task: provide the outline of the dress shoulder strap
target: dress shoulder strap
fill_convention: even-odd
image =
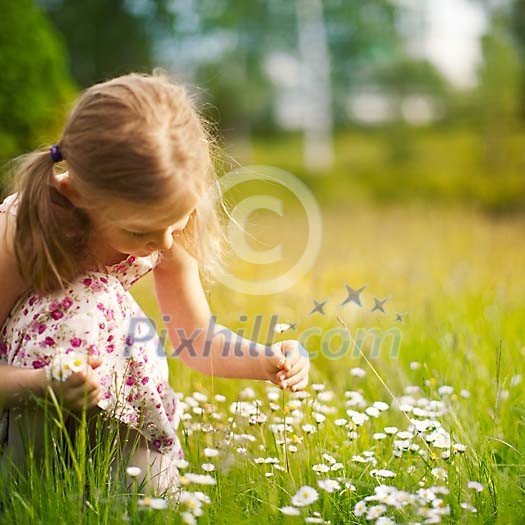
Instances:
[[[17,193],[13,193],[5,198],[3,202],[0,205],[0,213],[8,213],[15,216],[17,211],[18,205]]]

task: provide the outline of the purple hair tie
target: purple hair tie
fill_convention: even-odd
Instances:
[[[49,151],[50,155],[54,162],[59,162],[63,160],[63,157],[58,144],[53,144],[55,145],[52,145]]]

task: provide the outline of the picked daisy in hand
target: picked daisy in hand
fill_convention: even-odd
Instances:
[[[85,370],[88,366],[88,359],[84,354],[74,351],[67,353],[63,351],[59,351],[53,358],[46,370],[46,373],[48,380],[54,380],[62,382],[66,381],[74,372]]]

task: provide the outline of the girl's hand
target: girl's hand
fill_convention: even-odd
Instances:
[[[66,381],[59,381],[52,379],[49,384],[58,400],[64,408],[77,412],[81,411],[84,407],[88,410],[95,408],[100,400],[100,395],[98,382],[93,371],[102,364],[102,360],[97,357],[89,357],[88,362],[89,366],[86,371],[74,372]]]
[[[308,384],[308,378],[310,363],[308,353],[298,340],[288,340],[276,343],[270,346],[270,350],[268,358],[268,379],[282,389],[290,388],[293,391],[303,390]]]

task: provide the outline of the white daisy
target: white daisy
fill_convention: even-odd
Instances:
[[[274,331],[278,333],[281,333],[290,329],[291,327],[292,326],[288,323],[277,323],[274,327]]]
[[[384,505],[377,505],[370,507],[367,512],[366,518],[367,520],[371,520],[379,518],[387,509],[388,508]]]
[[[463,444],[459,443],[456,443],[452,445],[452,450],[455,452],[461,453],[465,452],[467,447]]]
[[[396,476],[396,473],[390,470],[384,469],[374,469],[370,471],[370,474],[376,477],[391,478]]]
[[[162,510],[168,508],[168,501],[162,498],[150,498],[149,504],[150,508],[157,510]]]
[[[474,506],[467,502],[463,502],[460,504],[463,509],[468,510],[473,513],[476,513],[477,511],[477,510]]]
[[[300,506],[304,506],[309,505],[316,501],[318,498],[318,492],[312,487],[306,485],[300,488],[297,493],[293,496],[292,501],[292,505],[300,507]]]
[[[357,503],[356,504],[354,507],[354,512],[355,516],[359,517],[363,515],[366,512],[367,508],[365,501],[362,500]]]
[[[202,474],[186,473],[181,477],[181,481],[184,485],[185,482],[189,483],[193,483],[205,485],[214,485],[217,483],[215,478],[207,474],[203,475]]]
[[[310,424],[306,424],[302,426],[303,431],[307,433],[315,433],[316,431],[316,427]]]
[[[433,468],[431,471],[432,474],[436,479],[441,480],[446,480],[447,478],[447,472],[442,468]]]
[[[194,525],[198,522],[197,521],[193,515],[192,513],[186,511],[181,513],[182,522],[187,525]]]
[[[317,483],[319,487],[320,488],[325,491],[329,493],[332,493],[338,490],[340,490],[341,487],[338,481],[330,479],[325,479],[323,480],[318,480]]]
[[[323,452],[322,457],[325,461],[331,465],[335,463],[336,463],[336,459],[332,456],[326,453],[324,453]]]
[[[126,473],[131,477],[139,477],[142,472],[141,468],[140,467],[130,466],[128,468],[127,466]]]
[[[470,481],[467,483],[467,487],[476,491],[477,492],[481,492],[485,489],[484,488],[482,484],[476,481]]]

